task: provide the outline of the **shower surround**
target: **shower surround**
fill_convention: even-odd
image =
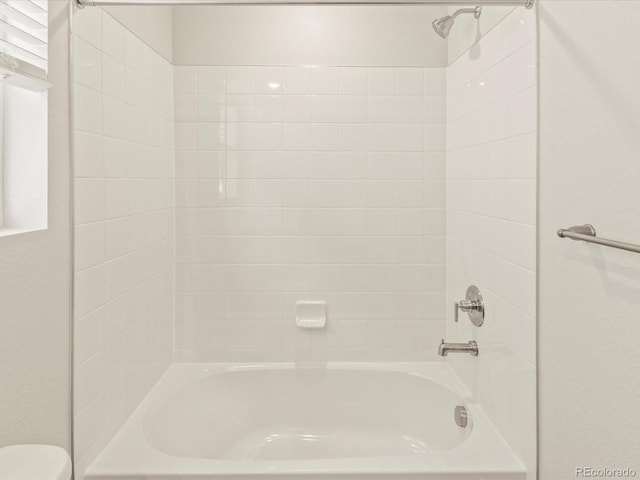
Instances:
[[[445,299],[445,169],[446,71],[441,68],[291,67],[273,66],[179,66],[175,68],[176,153],[176,357],[182,361],[415,361],[436,359],[429,342],[443,336]],[[310,331],[295,329],[295,303],[301,300],[320,300],[328,303],[329,319],[326,329]]]
[[[82,478],[83,472],[136,408],[172,361],[174,311],[174,227],[173,66],[100,8],[87,8],[75,16],[73,27],[73,136],[75,200],[74,235],[74,449],[76,478]]]
[[[474,284],[478,286],[487,305],[485,323],[481,328],[475,328],[463,313],[458,324],[453,321],[453,310],[447,312],[447,339],[474,340],[480,345],[480,355],[474,359],[463,356],[450,356],[448,361],[520,457],[527,465],[530,478],[535,478],[536,460],[536,252],[537,94],[536,13],[520,8],[512,12],[465,54],[451,64],[447,72],[448,106],[447,147],[447,301],[449,305],[464,297],[467,286]]]
[[[423,41],[425,20],[444,16],[446,8],[404,9],[345,10],[347,18],[329,6],[313,12],[321,28],[354,22],[358,29],[322,40],[313,29],[282,33],[280,27],[305,18],[305,7],[246,10],[198,7],[174,10],[174,59],[170,63],[100,7],[74,12],[75,314],[75,462],[79,479],[116,434],[134,428],[128,419],[172,362],[375,362],[384,371],[402,361],[435,361],[438,342],[478,340],[480,357],[448,357],[448,361],[483,411],[526,464],[530,476],[535,470],[535,214],[535,83],[534,14],[520,9],[485,10],[484,37],[447,67],[447,44],[437,37]],[[469,283],[477,283],[488,302],[486,324],[478,330],[462,316],[459,325],[446,317]],[[295,328],[295,302],[318,299],[328,303],[328,328],[311,332]],[[385,18],[411,26],[408,37],[372,35],[367,23]],[[235,34],[224,23],[247,25],[260,18],[259,32],[230,49]],[[475,42],[477,32],[461,21],[454,32]],[[289,35],[308,36],[296,49],[286,42]],[[335,41],[353,48],[326,50]],[[410,37],[416,41],[389,55]],[[376,48],[363,49],[363,37]],[[263,44],[272,34],[274,45]]]

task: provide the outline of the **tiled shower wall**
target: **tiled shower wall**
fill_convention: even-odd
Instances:
[[[448,157],[447,161],[448,305],[464,297],[467,286],[474,284],[480,288],[486,302],[486,321],[481,328],[474,327],[463,312],[457,325],[453,321],[453,309],[448,309],[447,336],[450,341],[477,340],[481,350],[478,357],[450,356],[448,360],[528,467],[530,478],[535,478],[536,440],[536,153],[537,98],[536,81],[537,69],[535,13],[518,7],[475,45],[448,68]]]
[[[84,470],[117,431],[171,362],[173,338],[174,227],[173,194],[173,66],[99,8],[85,8],[74,13],[73,38],[73,65],[75,212],[74,440],[76,479],[82,478]]]
[[[175,67],[176,161],[176,342],[178,360],[242,361],[434,360],[436,346],[444,332],[445,282],[445,168],[446,68],[409,68],[212,66],[200,67]],[[328,324],[325,330],[303,331],[295,327],[295,302],[313,299],[328,302]]]

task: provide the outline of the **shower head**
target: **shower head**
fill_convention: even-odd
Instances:
[[[432,23],[433,28],[438,35],[444,39],[448,37],[450,30],[454,24],[455,20],[453,16],[447,16],[442,18],[434,20]]]
[[[453,13],[452,15],[443,17],[439,19],[434,20],[432,23],[433,28],[438,35],[444,39],[448,37],[449,33],[455,22],[455,18],[459,15],[465,13],[473,13],[476,19],[480,18],[482,12],[482,8],[483,7],[479,6],[474,8],[470,8],[460,9]]]

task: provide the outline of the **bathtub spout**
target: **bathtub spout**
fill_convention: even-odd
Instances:
[[[450,352],[459,353],[467,353],[473,356],[478,356],[478,351],[479,351],[477,343],[473,340],[466,343],[445,343],[444,338],[441,342],[438,349],[438,356],[447,356]]]

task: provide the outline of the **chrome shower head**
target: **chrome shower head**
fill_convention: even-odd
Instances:
[[[447,16],[442,18],[434,20],[432,23],[433,28],[438,35],[444,39],[448,37],[450,30],[454,24],[455,20],[453,16]]]
[[[465,13],[473,13],[476,19],[480,18],[482,12],[482,8],[483,7],[479,6],[474,8],[470,8],[460,9],[453,13],[453,15],[443,17],[439,19],[433,20],[432,25],[434,30],[438,35],[444,39],[448,38],[449,33],[455,22],[455,18],[459,15]]]

